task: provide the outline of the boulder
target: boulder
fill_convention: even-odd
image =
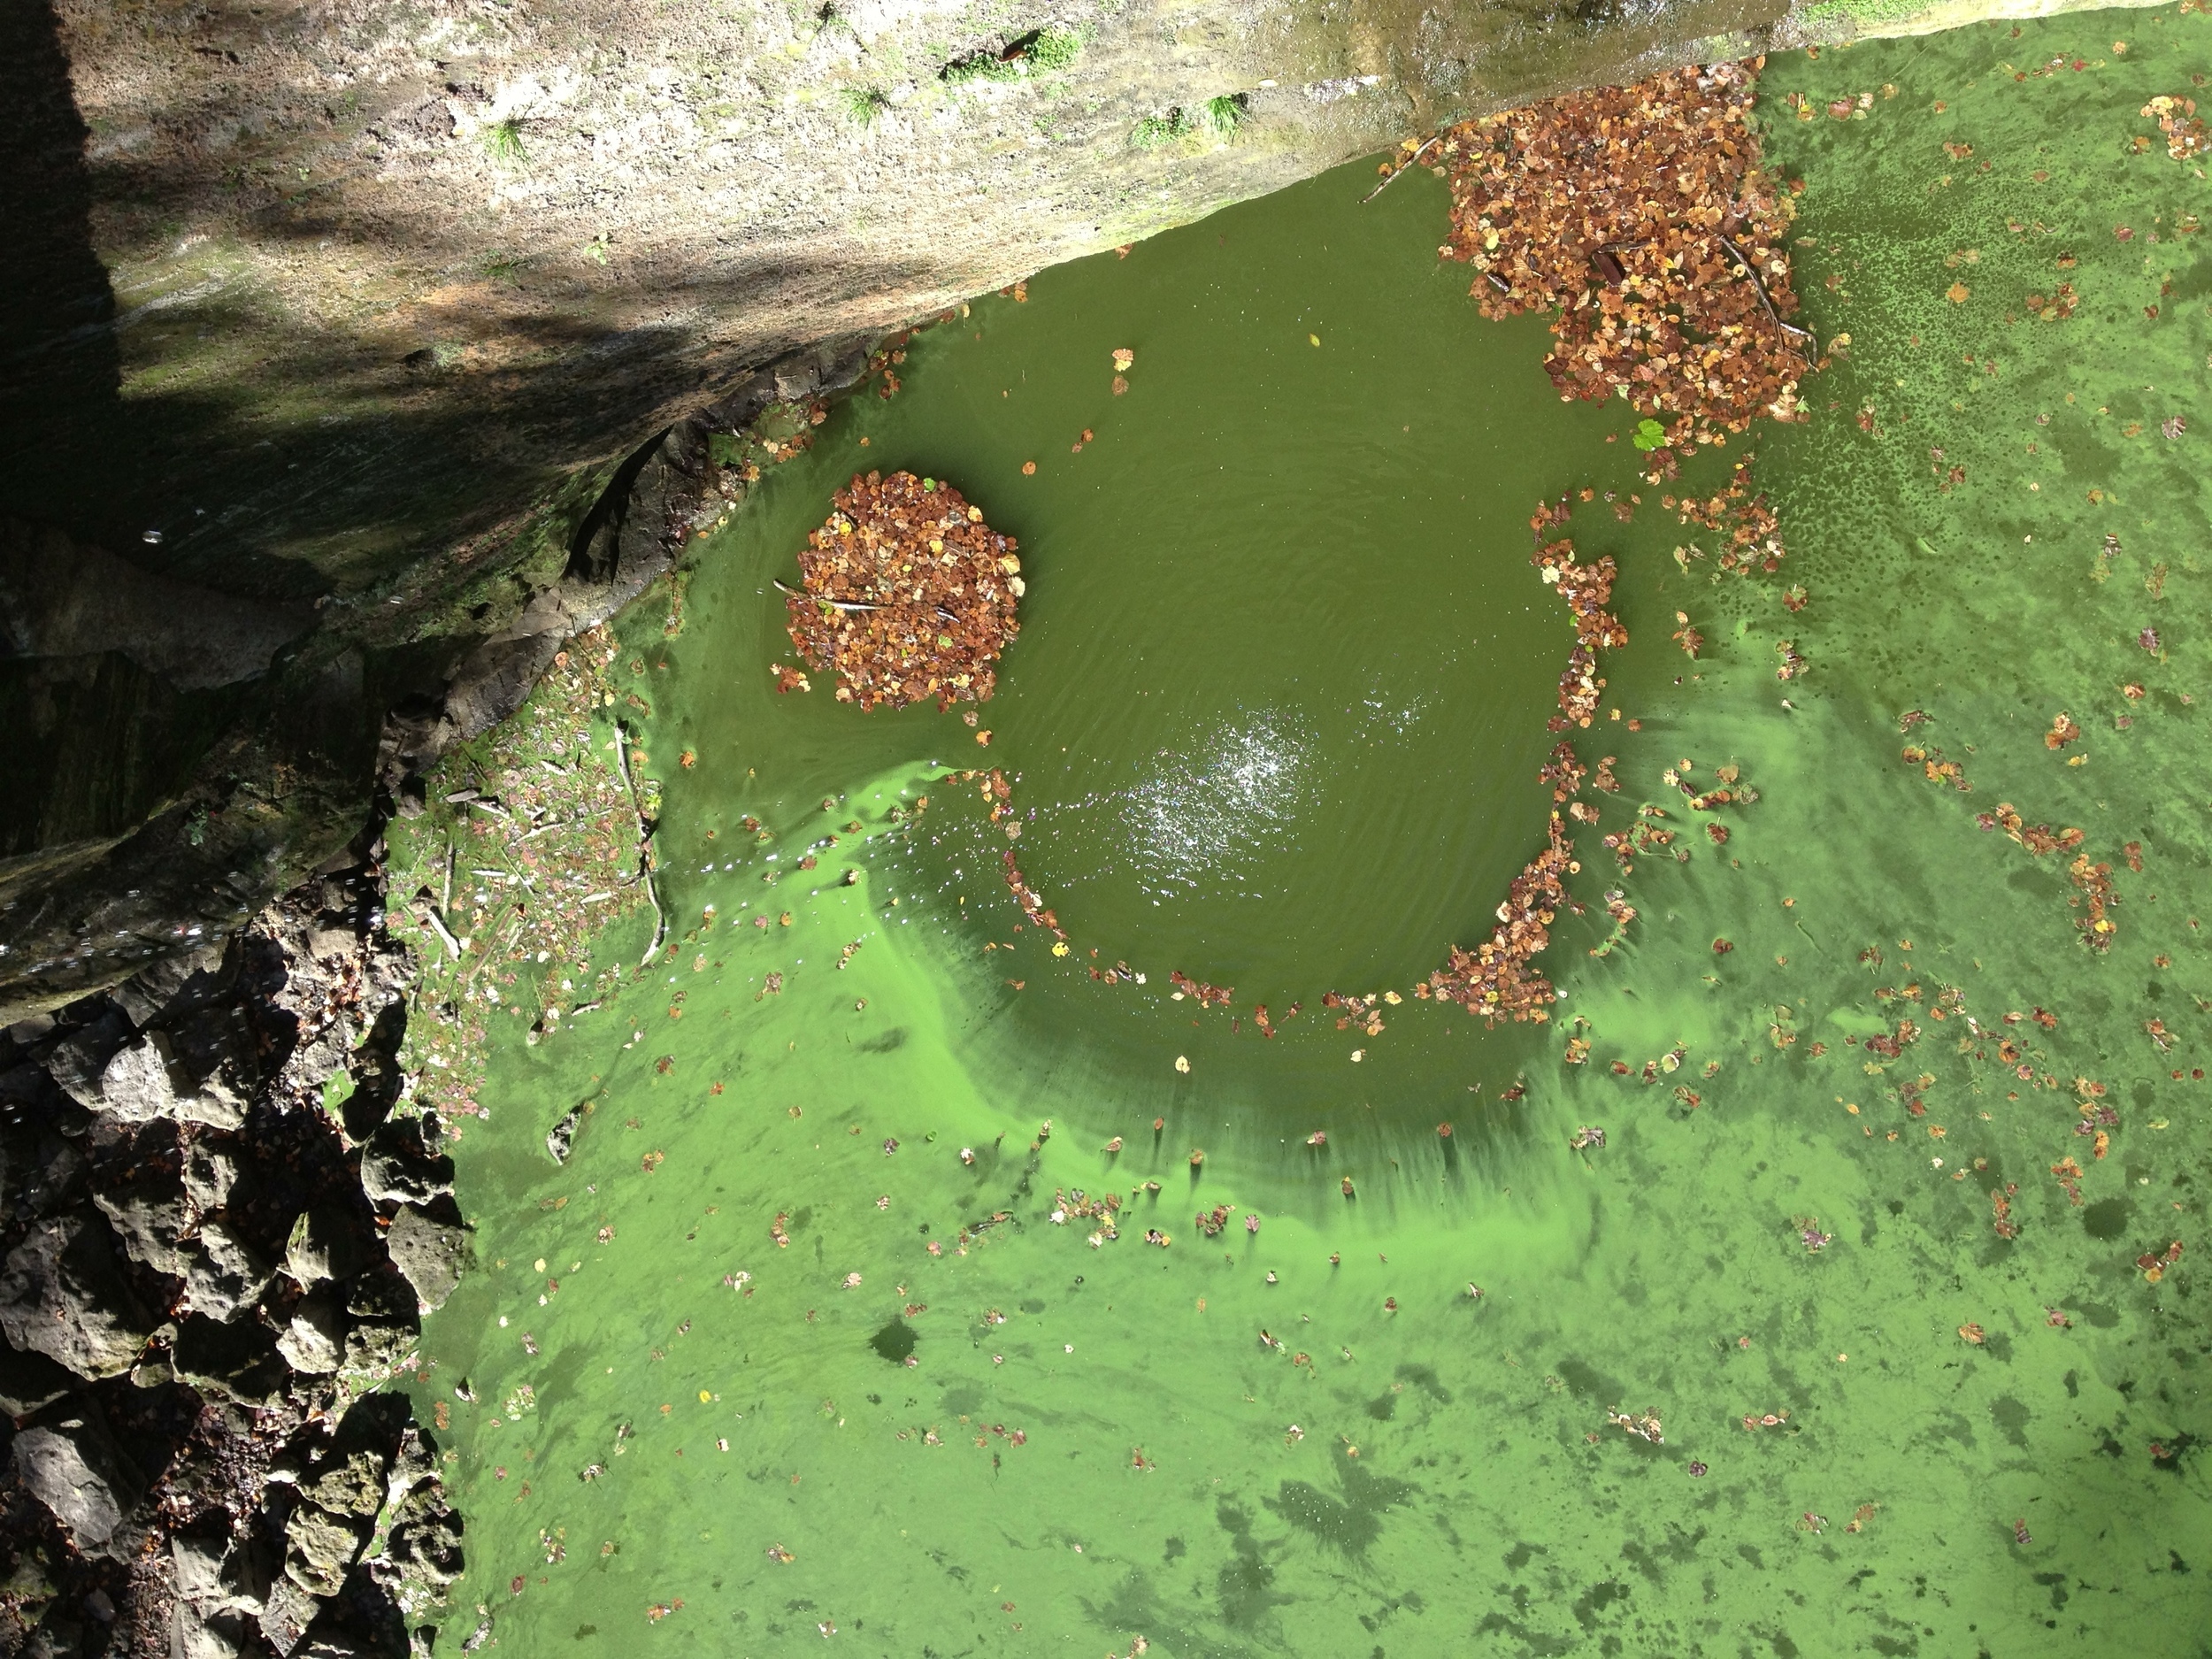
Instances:
[[[364,1228],[348,1209],[334,1203],[318,1204],[301,1215],[294,1223],[282,1267],[286,1273],[304,1288],[326,1280],[351,1279],[367,1263],[368,1248]]]
[[[179,1601],[211,1609],[227,1605],[228,1598],[223,1581],[222,1567],[230,1543],[226,1534],[180,1532],[173,1533],[170,1540],[173,1578]]]
[[[21,1123],[0,1123],[0,1219],[12,1209],[25,1216],[38,1217],[58,1213],[73,1204],[82,1185],[88,1164],[77,1147],[52,1128]]]
[[[465,1226],[441,1222],[416,1205],[403,1205],[394,1216],[385,1240],[391,1261],[414,1287],[424,1309],[433,1310],[442,1306],[457,1284],[467,1248],[468,1233]]]
[[[44,1354],[19,1352],[7,1345],[0,1345],[0,1413],[15,1419],[26,1417],[66,1394],[79,1386],[79,1379]]]
[[[211,941],[161,958],[114,989],[111,995],[138,1026],[173,1023],[174,1018],[219,994],[227,977],[223,974],[224,946],[219,941]]]
[[[181,1321],[173,1348],[173,1363],[177,1379],[206,1394],[247,1405],[271,1406],[282,1397],[289,1375],[271,1333],[256,1320],[242,1319],[228,1324],[196,1313]]]
[[[238,1659],[248,1651],[249,1625],[244,1615],[235,1611],[202,1611],[181,1597],[172,1610],[170,1659]]]
[[[288,1656],[298,1647],[305,1632],[319,1612],[321,1605],[315,1597],[288,1577],[280,1575],[273,1581],[258,1619],[262,1632],[280,1655]]]
[[[246,1116],[246,1101],[240,1092],[219,1073],[210,1075],[193,1094],[179,1098],[175,1114],[180,1120],[222,1130],[235,1130],[243,1125]]]
[[[143,1479],[116,1446],[98,1408],[88,1397],[77,1396],[50,1408],[17,1434],[12,1449],[15,1466],[27,1488],[53,1513],[81,1552],[105,1545],[143,1494]]]
[[[372,1522],[384,1503],[389,1459],[373,1446],[359,1445],[335,1451],[311,1469],[297,1484],[301,1494],[318,1507],[338,1515]]]
[[[283,1581],[280,1571],[280,1554],[268,1534],[257,1525],[234,1540],[223,1560],[221,1580],[224,1605],[257,1619],[262,1616],[274,1585]]]
[[[187,1253],[180,1243],[189,1220],[189,1202],[182,1180],[173,1163],[142,1161],[132,1165],[132,1179],[111,1191],[95,1191],[92,1200],[108,1219],[127,1256],[165,1276],[183,1276]]]
[[[222,1208],[240,1174],[236,1159],[222,1146],[197,1138],[186,1149],[183,1176],[185,1191],[202,1211]]]
[[[459,1576],[463,1567],[463,1525],[460,1516],[447,1504],[442,1489],[434,1483],[426,1483],[404,1497],[395,1508],[387,1540],[387,1553],[403,1581],[434,1594]]]
[[[143,1123],[173,1113],[180,1098],[195,1092],[191,1078],[175,1060],[167,1035],[153,1031],[116,1050],[103,1071],[98,1089],[97,1109],[125,1122]]]
[[[334,1513],[372,1522],[387,1500],[388,1474],[411,1420],[411,1409],[405,1396],[396,1394],[373,1394],[357,1400],[342,1416],[332,1438],[298,1477],[296,1486],[302,1498]]]
[[[373,1518],[334,1514],[312,1502],[303,1502],[294,1511],[286,1525],[287,1548],[284,1571],[289,1580],[316,1596],[334,1596],[343,1582],[346,1574],[367,1542],[373,1529]]]
[[[546,1137],[547,1150],[557,1164],[565,1164],[572,1152],[575,1136],[587,1113],[588,1102],[573,1106],[559,1119]]]
[[[417,1347],[419,1333],[418,1326],[367,1319],[348,1331],[342,1369],[346,1372],[378,1378],[388,1377]]]
[[[395,1118],[375,1131],[362,1147],[360,1168],[362,1188],[373,1203],[422,1203],[452,1191],[454,1167],[450,1158],[431,1149],[424,1139],[419,1118]]]
[[[111,1233],[97,1213],[80,1210],[36,1225],[0,1266],[0,1330],[19,1352],[42,1354],[81,1377],[96,1379],[127,1372],[157,1323],[123,1281],[114,1256]]]
[[[230,1224],[220,1217],[205,1220],[200,1230],[196,1248],[188,1259],[184,1274],[188,1302],[193,1312],[227,1323],[250,1310],[269,1286],[274,1270],[237,1234]]]
[[[46,1058],[46,1069],[55,1083],[82,1105],[96,1110],[102,1105],[101,1088],[103,1075],[111,1058],[131,1038],[133,1026],[123,1010],[110,1005],[91,1023],[78,1028],[57,1043]]]
[[[307,1375],[325,1375],[338,1371],[343,1356],[344,1318],[335,1295],[318,1291],[303,1297],[295,1309],[286,1329],[277,1336],[277,1349],[291,1370]]]

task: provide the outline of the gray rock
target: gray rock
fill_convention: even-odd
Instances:
[[[209,1076],[194,1093],[179,1099],[175,1114],[180,1120],[223,1130],[234,1130],[243,1125],[246,1115],[246,1099],[219,1073]]]
[[[436,1476],[438,1466],[435,1454],[424,1437],[420,1425],[411,1419],[411,1406],[410,1419],[402,1431],[388,1477],[388,1501],[395,1502]]]
[[[249,1626],[246,1617],[237,1611],[202,1611],[181,1598],[173,1609],[170,1659],[239,1659],[247,1650]]]
[[[26,1486],[56,1516],[80,1550],[91,1550],[107,1542],[143,1494],[142,1477],[117,1448],[96,1404],[81,1395],[50,1409],[16,1436],[13,1448],[14,1464]]]
[[[388,1534],[387,1553],[403,1580],[426,1590],[438,1591],[458,1577],[464,1565],[462,1518],[446,1503],[442,1489],[434,1483],[418,1488],[396,1506]]]
[[[58,1213],[74,1202],[87,1169],[86,1159],[73,1143],[51,1129],[23,1125],[0,1125],[0,1217],[12,1206],[31,1217]]]
[[[175,1061],[167,1035],[154,1031],[119,1048],[109,1060],[100,1077],[98,1109],[125,1122],[145,1123],[173,1112],[180,1097],[195,1092],[191,1079]]]
[[[442,1307],[457,1284],[467,1248],[468,1233],[465,1227],[443,1223],[412,1205],[402,1207],[394,1217],[385,1240],[392,1262],[413,1286],[426,1310]]]
[[[223,1561],[228,1550],[228,1540],[225,1536],[180,1532],[171,1535],[171,1549],[173,1578],[178,1598],[196,1607],[212,1609],[227,1605],[228,1598],[222,1577]]]
[[[422,1203],[452,1190],[454,1168],[450,1158],[430,1149],[424,1142],[419,1119],[397,1117],[379,1128],[363,1146],[360,1164],[362,1188],[373,1202]]]
[[[81,1104],[96,1110],[101,1104],[100,1080],[111,1057],[131,1037],[133,1029],[130,1020],[120,1010],[111,1006],[91,1023],[74,1031],[55,1046],[46,1057],[46,1068],[52,1079]]]
[[[575,1136],[586,1115],[586,1105],[580,1103],[571,1108],[548,1133],[545,1143],[556,1164],[565,1164],[572,1151]]]
[[[20,1650],[20,1659],[79,1659],[84,1651],[86,1634],[83,1626],[58,1604],[50,1608]]]
[[[195,1140],[186,1149],[183,1176],[185,1190],[196,1206],[204,1211],[222,1208],[238,1178],[238,1164],[227,1149],[204,1140]]]
[[[372,1522],[384,1503],[389,1459],[372,1446],[357,1445],[333,1455],[309,1471],[297,1486],[302,1496],[331,1513]]]
[[[257,1322],[247,1318],[227,1324],[196,1313],[181,1321],[174,1346],[173,1362],[177,1379],[206,1394],[249,1405],[271,1406],[282,1397],[289,1374],[276,1348],[273,1335]]]
[[[264,1611],[273,1586],[281,1581],[279,1553],[265,1532],[256,1526],[234,1540],[223,1561],[221,1578],[224,1605],[257,1620]]]
[[[167,1021],[218,993],[223,979],[224,945],[212,940],[157,961],[117,987],[111,995],[140,1027]]]
[[[336,1594],[350,1566],[368,1540],[372,1529],[372,1518],[336,1515],[311,1502],[296,1508],[286,1526],[287,1549],[284,1570],[288,1578],[311,1594],[325,1597]]]
[[[42,1354],[81,1377],[97,1379],[126,1372],[155,1328],[155,1319],[125,1285],[115,1261],[111,1232],[96,1213],[79,1211],[37,1224],[0,1266],[0,1330],[19,1352]]]
[[[283,1265],[286,1273],[303,1287],[333,1279],[348,1279],[360,1271],[367,1258],[367,1245],[362,1229],[352,1214],[340,1205],[319,1204],[300,1216],[293,1225]]]
[[[336,1297],[327,1293],[311,1293],[299,1302],[285,1331],[277,1336],[277,1350],[294,1371],[310,1375],[325,1375],[338,1371],[343,1357],[344,1319]]]
[[[272,1584],[258,1621],[262,1632],[280,1655],[288,1656],[298,1647],[306,1631],[321,1609],[316,1598],[288,1577],[279,1576]]]
[[[347,1333],[342,1371],[375,1378],[388,1377],[415,1349],[419,1335],[416,1326],[377,1321],[363,1321]]]
[[[194,1312],[227,1323],[250,1309],[268,1287],[274,1270],[220,1217],[204,1221],[184,1274],[189,1305]]]
[[[189,1221],[189,1203],[181,1178],[169,1164],[140,1161],[132,1167],[133,1179],[118,1189],[94,1192],[93,1201],[110,1222],[127,1256],[162,1274],[182,1276],[187,1256],[180,1242]]]
[[[0,1345],[0,1413],[17,1419],[29,1415],[78,1387],[80,1379],[42,1353],[21,1353],[6,1345]]]

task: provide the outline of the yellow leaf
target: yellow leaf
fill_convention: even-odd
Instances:
[[[1946,297],[1953,303],[1962,303],[1970,297],[1970,290],[1963,282],[1955,281],[1947,291]]]

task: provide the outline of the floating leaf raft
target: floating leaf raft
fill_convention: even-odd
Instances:
[[[990,529],[981,513],[949,484],[901,471],[887,477],[872,472],[836,495],[833,513],[799,557],[803,589],[787,594],[790,637],[811,666],[837,676],[836,697],[862,708],[899,707],[933,697],[942,710],[959,701],[986,702],[995,690],[995,661],[1018,633],[1016,603],[1024,591],[1015,540]]]

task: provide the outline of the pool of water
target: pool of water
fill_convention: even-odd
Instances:
[[[2127,12],[1774,60],[1763,78],[1770,164],[1804,180],[1796,281],[1836,359],[1809,389],[1811,425],[1757,439],[1793,557],[1772,581],[1718,583],[1670,557],[1686,533],[1633,475],[1624,406],[1559,405],[1541,376],[1542,326],[1485,325],[1437,258],[1442,188],[1417,173],[1363,209],[1357,168],[977,303],[910,344],[898,396],[847,405],[699,551],[674,634],[658,610],[623,624],[653,773],[673,951],[540,1043],[495,1020],[484,1102],[457,1155],[479,1262],[425,1336],[471,1561],[446,1629],[534,1652],[998,1654],[1356,1655],[2187,1653],[2200,1647],[2212,1555],[2197,1236],[2204,1179],[2208,761],[2198,733],[2208,350],[2200,181],[2133,136],[2141,104],[2201,64],[2212,18]],[[766,665],[791,658],[774,580],[860,466],[948,477],[1022,545],[1025,626],[976,730],[931,709],[861,715],[816,690],[779,698]],[[1546,957],[1565,995],[1549,1025],[1501,1030],[1408,995],[1376,1035],[1337,1026],[1322,993],[1400,991],[1473,938],[1545,831],[1539,765],[1571,631],[1527,563],[1533,503],[1580,487],[1646,497],[1630,523],[1582,505],[1577,542],[1623,562],[1607,721],[1576,741],[1623,775]],[[1623,879],[1596,839],[1728,763],[1759,793],[1724,847],[1694,833]],[[1009,846],[1071,936],[1064,958],[1023,918],[998,872]],[[2083,831],[2087,877],[2006,833],[2009,813]],[[1010,843],[959,772],[983,764],[1013,779],[1022,836]],[[2110,949],[2079,942],[2094,879],[2119,895]],[[1170,970],[1237,988],[1226,1011],[1171,998]],[[635,915],[597,943],[602,961],[638,962],[649,923]],[[1615,949],[1599,895],[1617,882],[1641,914]],[[542,1136],[577,1102],[592,1106],[565,1166]],[[2034,320],[2059,280],[2086,296],[2078,319]],[[1680,610],[1711,641],[1694,661],[1668,642]],[[1116,1240],[1087,1210],[1122,1200]]]

